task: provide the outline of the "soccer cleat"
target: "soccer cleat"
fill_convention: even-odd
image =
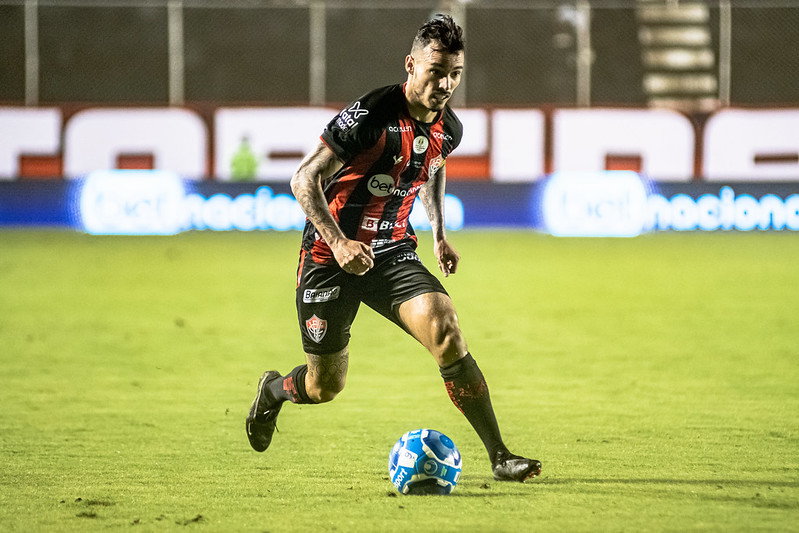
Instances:
[[[271,443],[276,426],[276,420],[282,406],[282,402],[270,406],[267,396],[271,396],[266,389],[268,383],[283,377],[276,371],[267,371],[261,377],[258,384],[258,391],[246,419],[246,430],[249,441],[253,449],[259,452],[265,451]]]
[[[495,456],[492,462],[492,468],[495,480],[500,481],[513,481],[522,482],[540,475],[542,468],[540,461],[517,456],[506,450],[500,450]]]

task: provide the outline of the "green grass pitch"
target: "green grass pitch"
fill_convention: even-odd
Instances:
[[[59,231],[4,231],[0,241],[0,531],[347,531],[799,531],[799,236],[772,233],[654,234],[628,240],[557,239],[531,232],[463,231],[450,236],[462,256],[459,272],[444,281],[455,302],[466,338],[488,381],[503,435],[510,449],[542,460],[543,476],[525,484],[495,483],[479,440],[448,399],[432,357],[394,326],[364,306],[354,326],[348,385],[334,402],[319,406],[285,406],[272,447],[262,455],[250,450],[243,426],[259,375],[270,367],[286,372],[303,361],[293,302],[298,233],[190,233],[172,237],[98,237]],[[451,436],[465,457],[462,477],[452,496],[398,497],[388,480],[387,455],[400,434],[419,427],[433,427]],[[420,254],[432,266],[430,234],[420,234]]]

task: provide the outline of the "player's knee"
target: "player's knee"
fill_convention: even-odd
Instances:
[[[440,364],[450,364],[465,356],[466,352],[466,345],[464,340],[456,318],[453,316],[447,316],[438,319],[435,324],[435,330],[434,341],[431,350],[434,356]]]

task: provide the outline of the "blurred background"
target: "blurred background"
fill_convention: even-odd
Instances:
[[[272,192],[287,193],[285,184],[304,153],[317,142],[320,130],[342,107],[373,88],[404,81],[403,61],[417,27],[436,13],[450,13],[465,30],[467,45],[466,74],[451,103],[465,124],[465,140],[448,162],[448,178],[457,184],[539,183],[558,172],[593,172],[595,184],[607,177],[603,172],[632,171],[646,181],[646,196],[657,182],[662,196],[714,194],[718,201],[703,211],[721,219],[726,185],[757,199],[776,194],[785,209],[776,215],[757,212],[758,228],[767,215],[770,229],[799,226],[799,211],[793,209],[799,176],[799,0],[28,0],[0,0],[0,184],[0,224],[33,223],[37,215],[23,215],[19,202],[34,202],[27,184],[66,177],[81,179],[98,170],[166,171],[207,188],[209,182],[275,182]],[[659,226],[662,215],[652,215],[642,206],[643,227]],[[523,225],[538,225],[540,216],[519,211]],[[525,189],[523,211],[542,191]],[[563,195],[585,192],[584,182],[574,182]],[[502,217],[469,218],[464,219],[503,224]],[[699,220],[701,214],[676,210],[677,215]],[[520,194],[505,188],[503,199]],[[481,188],[474,196],[483,199],[489,191]]]
[[[17,105],[112,104],[181,105],[346,103],[369,89],[404,80],[403,61],[416,28],[436,12],[450,12],[466,30],[469,68],[459,92],[459,105],[558,105],[678,105],[692,109],[711,110],[721,105],[795,105],[799,100],[799,2],[792,0],[465,0],[1,0],[0,11],[0,103]]]

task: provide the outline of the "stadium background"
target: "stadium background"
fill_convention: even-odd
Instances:
[[[0,2],[0,49],[5,60],[0,67],[0,132],[7,151],[0,160],[0,223],[7,225],[56,225],[85,228],[74,185],[92,172],[113,169],[168,170],[192,182],[184,194],[207,199],[215,194],[255,196],[258,185],[220,188],[218,181],[276,181],[267,191],[280,195],[288,193],[286,182],[306,147],[279,149],[245,146],[249,133],[224,134],[231,115],[251,114],[249,129],[277,129],[255,115],[258,110],[317,111],[325,118],[371,88],[403,80],[402,60],[415,27],[437,11],[451,12],[465,27],[468,41],[468,71],[452,103],[469,120],[465,132],[480,139],[455,153],[447,166],[453,193],[463,207],[463,225],[527,226],[565,235],[629,235],[652,229],[799,229],[799,150],[797,146],[799,89],[799,10],[793,0],[693,2],[671,0],[549,1],[438,1],[366,2],[353,1],[257,2],[123,0],[5,1]],[[197,138],[150,141],[169,154],[192,149],[202,161],[188,168],[168,162],[157,146],[125,149],[125,139],[106,164],[98,154],[112,149],[71,131],[95,110],[106,114],[105,130],[94,128],[94,136],[112,137],[128,130],[133,119],[119,111],[185,111],[199,123]],[[638,133],[649,145],[608,148],[600,164],[584,163],[581,148],[611,134],[606,117],[584,140],[560,132],[562,115],[577,110],[576,132],[591,110],[638,111]],[[545,198],[545,177],[562,170],[590,171],[605,193],[585,201],[585,188],[574,180],[554,200]],[[47,142],[24,144],[26,126],[36,112],[49,113],[55,129]],[[240,229],[296,226],[287,219],[275,226],[254,219],[244,224],[209,224],[188,213],[175,230],[212,227]],[[571,228],[552,229],[551,211],[600,213],[602,205],[612,205],[605,215],[571,223]],[[646,181],[632,192],[603,172],[623,170],[639,172]],[[514,146],[509,140],[522,137],[541,123],[535,142]],[[150,200],[141,196],[117,200],[130,205],[99,208],[136,210],[131,206]],[[498,181],[530,182],[526,189],[485,186]],[[141,232],[170,233],[176,224],[158,223]],[[264,158],[280,169],[251,175]],[[630,209],[638,214],[632,229],[619,230]],[[632,193],[649,205],[630,207],[622,197]],[[313,140],[319,127],[306,127],[294,136]],[[95,227],[92,232],[125,233],[124,227]],[[735,147],[731,140],[748,135],[751,146]],[[694,204],[667,203],[679,195],[689,196]],[[666,133],[676,116],[683,133]],[[231,142],[238,142],[250,160],[239,158]],[[155,129],[178,121],[163,114]],[[666,168],[647,169],[658,154]],[[80,178],[43,185],[41,178]],[[737,115],[724,112],[741,110],[773,113]],[[775,210],[760,200],[779,198]],[[744,162],[732,176],[731,171],[735,158]],[[528,121],[514,130],[515,115]],[[764,131],[779,140],[762,141]],[[722,170],[711,168],[712,153]],[[673,170],[687,157],[689,167]],[[708,140],[712,129],[721,140]]]
[[[465,531],[799,531],[799,337],[799,242],[791,229],[799,229],[799,2],[791,0],[651,1],[487,1],[0,0],[0,318],[0,531],[186,531]],[[374,86],[401,81],[410,35],[431,13],[450,10],[467,29],[468,71],[454,105],[474,133],[487,121],[483,146],[448,161],[448,219],[472,228],[449,236],[463,258],[457,274],[442,281],[458,306],[460,323],[487,379],[506,441],[513,450],[543,460],[542,478],[523,485],[494,483],[482,445],[450,401],[426,350],[367,308],[354,325],[347,389],[329,406],[289,406],[281,412],[280,433],[266,455],[252,452],[242,427],[258,377],[267,367],[286,371],[301,362],[294,305],[298,233],[253,229],[288,229],[302,222],[286,186],[298,144],[272,158],[282,165],[273,179],[232,178],[230,161],[217,166],[219,123],[241,110],[245,123],[269,129],[259,113],[289,110],[290,120],[317,109],[328,120],[346,102]],[[419,427],[437,428],[453,438],[464,456],[464,474],[451,497],[400,499],[387,478],[387,454],[400,434]],[[586,174],[553,176],[565,141],[575,159],[623,133],[621,111],[635,114],[629,146],[602,155]],[[721,116],[736,119],[717,129],[736,176],[706,171],[707,125]],[[541,119],[541,146],[509,150],[496,142],[501,124],[522,124],[502,141],[531,134],[528,120]],[[684,174],[652,180],[642,172],[655,156],[685,163],[685,149],[690,152]],[[202,156],[199,172],[177,172],[167,158],[190,147]],[[140,136],[100,165],[69,173],[74,157],[93,163],[133,133]],[[560,201],[550,203],[563,226],[547,227],[536,215],[548,194]],[[633,238],[558,238],[545,234],[632,235],[652,229],[717,231],[662,231]],[[586,135],[564,140],[558,131],[563,117],[586,127]],[[419,257],[434,266],[429,233],[419,232]],[[526,158],[509,180],[502,166],[520,153]],[[171,237],[89,235],[85,233],[180,233]],[[194,137],[172,134],[187,121],[205,133]],[[311,124],[297,139],[314,142],[318,127]],[[259,169],[269,163],[261,147]]]
[[[681,46],[673,39],[674,48],[696,52],[694,64],[682,63],[686,72],[707,74],[694,87],[676,88],[669,96],[700,96],[719,100],[718,105],[795,105],[799,99],[796,77],[799,42],[799,14],[792,0],[729,0],[697,2],[669,0],[539,1],[500,0],[446,1],[416,0],[382,1],[332,0],[325,1],[105,0],[3,1],[0,5],[0,46],[4,59],[0,72],[0,102],[15,105],[130,105],[310,104],[345,103],[373,87],[404,79],[401,60],[407,52],[409,35],[435,11],[452,12],[467,29],[469,72],[458,92],[457,106],[540,105],[605,105],[646,106],[651,96],[644,92],[644,77],[650,67],[643,61],[649,48],[665,48],[646,29],[660,24],[653,15],[644,15],[646,7],[666,6],[682,16],[662,19],[662,25],[686,29]],[[588,48],[590,68],[590,91],[580,84]],[[719,68],[730,73],[719,81]],[[729,38],[729,51],[720,50]]]

